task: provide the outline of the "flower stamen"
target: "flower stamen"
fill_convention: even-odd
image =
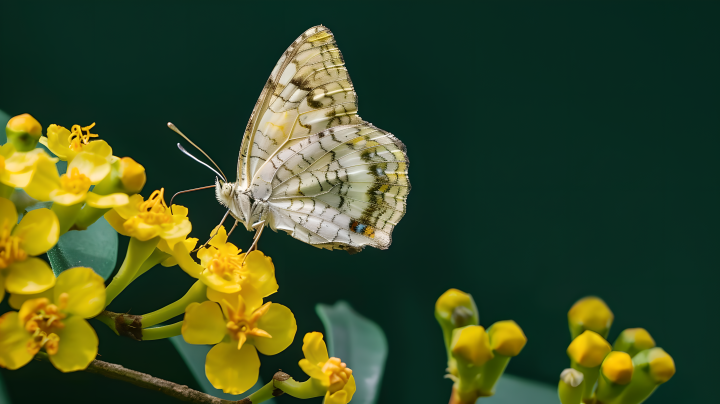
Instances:
[[[14,261],[22,261],[27,258],[27,254],[20,246],[21,239],[19,237],[11,235],[11,231],[15,224],[13,223],[8,223],[8,219],[5,219],[0,230],[0,270],[9,267]]]
[[[68,139],[70,143],[69,148],[74,151],[80,152],[83,146],[89,144],[91,138],[97,137],[100,135],[90,133],[90,129],[91,129],[95,126],[95,122],[90,125],[85,127],[81,127],[80,125],[73,125],[71,129],[71,133]],[[83,134],[83,131],[88,132]]]
[[[81,173],[77,167],[73,167],[69,175],[67,173],[62,175],[60,179],[61,186],[63,190],[69,193],[76,194],[81,194],[87,192],[92,184],[90,179],[86,175]]]
[[[37,299],[31,312],[20,320],[24,322],[26,331],[33,333],[32,339],[28,342],[27,347],[28,351],[34,354],[44,347],[49,355],[57,353],[60,338],[54,331],[64,328],[66,326],[61,322],[66,316],[60,312],[58,306],[51,304],[47,298]],[[65,297],[65,304],[68,298]]]

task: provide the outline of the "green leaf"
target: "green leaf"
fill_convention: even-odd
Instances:
[[[339,301],[333,306],[318,304],[315,309],[326,329],[326,339],[330,356],[339,358],[351,368],[357,385],[357,390],[352,400],[352,404],[371,404],[376,403],[378,398],[388,350],[385,334],[377,324],[359,314],[346,301]]]
[[[557,387],[512,375],[504,374],[497,383],[495,396],[485,398],[481,398],[478,402],[493,404],[513,404],[522,403],[545,404],[559,404],[559,399],[557,391]]]
[[[11,402],[8,396],[6,387],[5,386],[2,378],[2,374],[0,374],[0,403],[6,404],[10,404]],[[2,118],[1,116],[0,119]]]
[[[170,340],[180,354],[183,359],[204,393],[223,399],[230,400],[238,400],[251,394],[260,388],[264,385],[260,377],[257,382],[243,397],[224,393],[222,390],[214,388],[206,376],[205,371],[205,359],[212,346],[208,345],[198,345],[188,344],[180,334],[179,336],[171,337]],[[265,403],[273,404],[275,400],[269,400]]]
[[[10,116],[1,110],[0,111],[0,144],[5,144],[7,141],[5,129],[9,120],[11,119],[11,116]]]
[[[103,217],[84,231],[70,231],[61,236],[56,246],[50,249],[47,253],[51,266],[56,276],[70,268],[80,266],[89,267],[105,279],[111,275],[115,268],[118,250],[118,238],[117,233]]]

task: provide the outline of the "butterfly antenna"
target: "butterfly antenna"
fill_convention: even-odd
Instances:
[[[210,158],[208,154],[203,151],[200,147],[195,144],[174,125],[170,122],[167,123],[168,127],[175,132],[181,136],[201,152],[204,156],[210,160],[217,169],[217,171],[205,163],[193,156],[189,153],[179,144],[178,145],[181,151],[195,160],[209,168],[224,179],[227,183],[227,178],[222,171],[218,165]]]
[[[172,209],[174,198],[180,194],[188,193],[190,192],[212,188],[215,188],[215,185],[209,185],[211,186],[207,186],[186,190],[180,191],[174,194],[171,199],[170,204],[171,214],[173,214]]]

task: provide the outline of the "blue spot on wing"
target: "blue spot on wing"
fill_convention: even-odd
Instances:
[[[355,230],[356,233],[361,234],[363,231],[367,226],[368,225],[362,224],[358,224],[358,225]]]

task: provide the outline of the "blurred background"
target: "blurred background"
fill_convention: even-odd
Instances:
[[[335,34],[358,94],[361,117],[399,137],[409,148],[411,184],[407,213],[393,234],[393,244],[387,252],[368,249],[357,255],[315,249],[284,234],[265,232],[259,246],[275,263],[280,290],[271,300],[291,307],[298,321],[298,333],[293,346],[275,357],[262,357],[261,376],[267,380],[278,368],[302,379],[298,364],[304,332],[323,330],[313,306],[345,299],[386,331],[390,349],[380,402],[447,402],[452,382],[443,378],[446,360],[440,330],[433,316],[434,301],[450,286],[473,294],[486,327],[499,320],[515,319],[530,339],[522,354],[511,361],[508,372],[554,385],[569,362],[565,350],[570,341],[565,313],[576,300],[590,293],[603,297],[617,316],[609,340],[626,327],[644,327],[675,360],[678,372],[648,403],[708,402],[719,357],[713,341],[719,330],[714,314],[718,306],[718,96],[718,2],[489,2],[485,3],[353,2],[9,2],[0,3],[0,109],[12,116],[29,112],[45,126],[98,123],[93,130],[112,145],[115,156],[131,156],[149,170],[144,196],[163,186],[168,196],[180,190],[213,184],[214,174],[181,154],[174,145],[183,140],[165,127],[171,120],[234,177],[243,130],[267,77],[285,48],[307,28],[323,23]],[[176,402],[167,396],[83,372],[62,374],[46,363],[34,362],[17,371],[0,371],[14,403],[71,400],[76,403]],[[114,336],[104,325],[92,321],[100,337],[100,359],[198,388],[169,341],[138,342]],[[178,268],[157,268],[142,277],[111,304],[111,310],[142,315],[180,298],[194,281]],[[180,196],[175,202],[189,207],[194,237],[206,238],[225,212],[210,190]],[[230,239],[245,250],[253,234],[239,228]],[[280,404],[295,400],[280,396]]]

